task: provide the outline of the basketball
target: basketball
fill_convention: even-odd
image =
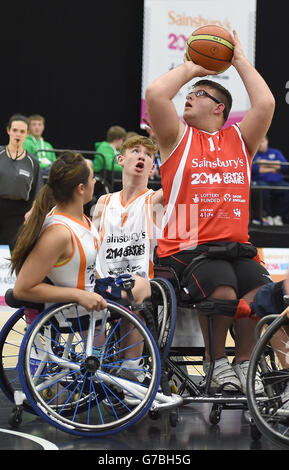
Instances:
[[[231,35],[226,29],[216,25],[206,25],[195,30],[188,39],[186,47],[186,52],[187,58],[197,64],[202,66],[207,69],[222,73],[230,67],[234,48]]]

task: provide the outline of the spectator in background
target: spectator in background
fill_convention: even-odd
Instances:
[[[7,131],[9,138],[9,142],[7,146],[0,146],[0,211],[1,215],[0,224],[0,244],[9,245],[11,251],[13,250],[18,231],[31,209],[35,198],[39,190],[43,185],[40,168],[37,159],[24,149],[23,144],[27,136],[28,130],[28,119],[22,115],[18,114],[11,117],[7,126]]]
[[[112,168],[116,172],[121,173],[122,168],[117,162],[116,158],[119,153],[119,151],[123,144],[127,134],[126,130],[122,127],[116,125],[109,128],[107,132],[106,140],[101,142],[95,142],[95,150],[103,155],[105,160],[105,166],[107,171],[112,171]],[[103,170],[103,159],[97,154],[94,159],[94,172],[97,173]]]
[[[284,174],[289,168],[285,165],[281,165],[278,163],[288,163],[287,159],[283,155],[280,150],[269,147],[269,143],[268,136],[264,136],[261,142],[252,163],[252,181],[253,185],[268,186],[289,186],[289,183],[284,178]],[[263,208],[266,214],[265,223],[266,221],[270,225],[283,225],[283,219],[289,212],[289,190],[275,189],[267,190],[263,190]],[[256,213],[256,204],[259,191],[254,191],[253,220],[258,222],[260,215]]]
[[[25,140],[23,148],[36,157],[39,163],[41,169],[44,176],[48,176],[50,169],[51,165],[56,159],[55,153],[47,150],[53,150],[53,146],[48,142],[44,140],[42,136],[45,128],[45,118],[40,115],[36,114],[29,117],[28,124],[28,132],[29,134]]]

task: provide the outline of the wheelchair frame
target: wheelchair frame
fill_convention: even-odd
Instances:
[[[78,435],[101,436],[118,432],[139,420],[150,406],[158,389],[160,374],[160,363],[157,347],[150,333],[141,321],[126,308],[112,302],[108,302],[108,308],[100,312],[89,312],[87,327],[82,325],[84,319],[78,313],[79,307],[75,304],[55,306],[43,312],[29,327],[21,345],[19,357],[19,373],[23,391],[36,412],[51,424],[63,431]],[[145,387],[130,380],[118,376],[117,369],[122,368],[120,354],[132,346],[122,346],[121,342],[129,333],[123,334],[123,338],[117,334],[124,320],[129,321],[129,332],[136,330],[141,333],[145,348],[144,357],[149,357],[151,362],[152,379],[149,385]],[[101,321],[101,331],[108,329],[98,355],[93,355],[93,343],[100,344],[97,321]],[[39,362],[35,371],[31,371],[31,358],[36,349]],[[72,313],[76,324],[72,326]],[[129,402],[125,399],[124,394],[129,396]],[[121,405],[122,413],[117,412]],[[105,399],[106,408],[102,405]],[[116,406],[112,400],[117,400]],[[56,333],[55,339],[52,333]]]
[[[203,361],[189,360],[184,361],[182,356],[189,356],[196,357],[204,355],[204,347],[185,347],[179,346],[171,347],[166,362],[167,368],[171,371],[170,378],[174,375],[181,381],[181,386],[179,392],[183,397],[183,405],[194,403],[211,403],[212,407],[209,417],[211,424],[218,424],[221,418],[221,413],[223,409],[238,409],[247,410],[247,397],[241,394],[236,389],[236,394],[227,393],[221,389],[213,392],[210,391],[213,371],[215,363],[214,350],[214,342],[213,325],[212,325],[214,314],[207,316],[209,340],[209,346],[210,364],[206,381],[204,387],[199,384],[196,379],[191,377],[183,370],[182,366],[201,366]],[[154,269],[157,276],[167,279],[172,285],[176,293],[177,306],[196,310],[197,304],[192,301],[189,295],[182,290],[177,276],[173,268],[169,266],[156,265]],[[254,423],[251,421],[251,436],[255,439],[260,437],[256,431]],[[225,347],[227,355],[234,355],[234,348]],[[185,396],[187,392],[190,396]]]
[[[17,368],[21,384],[21,390],[6,378],[3,362],[5,343],[10,332],[15,330],[15,325],[19,320],[23,321],[24,313],[24,307],[16,311],[0,334],[0,350],[1,356],[0,385],[6,395],[15,405],[9,422],[14,428],[21,424],[22,410],[38,414],[55,426],[70,433],[80,435],[100,436],[121,431],[124,427],[132,424],[142,417],[150,407],[156,394],[156,400],[160,409],[176,408],[182,402],[181,398],[170,393],[163,394],[158,391],[159,380],[165,389],[165,377],[161,376],[162,369],[159,350],[162,357],[167,354],[166,349],[167,341],[171,339],[172,311],[174,304],[174,292],[167,281],[154,279],[152,283],[154,290],[158,289],[161,296],[158,300],[158,304],[163,306],[160,313],[160,322],[158,334],[158,346],[154,340],[152,335],[140,320],[128,309],[113,302],[108,303],[108,311],[118,311],[118,315],[125,316],[133,322],[135,328],[141,331],[149,346],[150,369],[155,368],[158,378],[147,387],[121,377],[116,377],[112,374],[97,369],[93,373],[97,373],[98,381],[103,384],[104,391],[113,386],[124,391],[129,397],[129,407],[132,406],[131,415],[129,422],[124,418],[120,416],[116,420],[118,425],[109,426],[103,421],[95,430],[93,426],[85,426],[75,427],[71,422],[59,424],[61,420],[53,408],[49,410],[49,406],[37,390],[38,384],[34,390],[33,380],[40,381],[43,374],[45,382],[44,390],[47,396],[50,387],[56,380],[45,378],[45,371],[49,364],[53,364],[54,370],[61,366],[64,357],[59,358],[51,350],[50,342],[56,339],[50,338],[46,347],[45,357],[43,357],[42,366],[37,367],[32,377],[30,358],[32,349],[30,337],[34,335],[35,329],[43,330],[43,325],[49,316],[56,315],[58,310],[70,309],[73,305],[77,309],[76,304],[55,305],[41,313],[37,317],[28,328],[22,339],[19,354]],[[86,359],[93,363],[94,359],[92,353],[92,339],[93,335],[88,333],[85,354]],[[95,328],[96,320],[91,319],[99,317],[99,312],[90,313],[86,312],[90,318],[89,325],[91,331]],[[71,361],[69,366],[79,377],[81,366]],[[67,343],[65,349],[67,354],[72,355],[72,345]],[[119,399],[118,407],[123,407],[127,404]],[[108,393],[105,400],[109,401],[115,392],[111,391],[110,398]],[[118,410],[111,406],[113,413],[117,416]],[[89,372],[89,365],[85,364],[86,372]],[[82,324],[78,321],[79,332]],[[42,343],[47,343],[47,339],[42,339]],[[40,346],[34,345],[35,351]],[[64,380],[59,374],[59,381]],[[92,388],[96,385],[91,380]],[[70,391],[70,384],[67,385],[68,391]],[[169,293],[169,299],[164,295]],[[97,397],[95,389],[93,393]],[[117,400],[117,394],[113,397]],[[60,331],[59,337],[63,336]],[[78,382],[82,381],[78,377]]]
[[[57,416],[51,410],[47,410],[48,404],[35,395],[31,380],[31,374],[26,375],[29,368],[27,353],[31,347],[29,339],[35,328],[40,325],[51,312],[50,310],[43,312],[30,326],[24,336],[19,355],[19,363],[23,365],[19,370],[21,383],[24,394],[22,392],[22,402],[19,406],[19,391],[16,391],[16,410],[23,406],[26,411],[31,411],[41,416],[55,426],[69,433],[88,436],[102,436],[118,432],[133,424],[147,412],[154,419],[164,410],[169,410],[171,426],[175,426],[178,421],[178,411],[180,407],[193,403],[211,403],[210,423],[218,424],[223,409],[239,409],[248,410],[248,401],[246,396],[237,393],[233,395],[220,390],[210,393],[210,383],[214,366],[212,320],[213,315],[208,317],[211,351],[211,364],[205,386],[201,386],[198,380],[187,374],[183,369],[183,365],[201,365],[203,361],[183,361],[183,355],[202,356],[204,351],[204,347],[193,347],[187,348],[171,346],[176,322],[176,309],[178,305],[195,309],[196,305],[181,297],[179,282],[172,268],[156,266],[155,271],[156,276],[151,282],[153,289],[158,289],[162,300],[158,297],[158,302],[163,303],[167,313],[161,317],[161,325],[158,324],[157,343],[150,332],[138,318],[129,310],[117,304],[109,303],[110,308],[119,310],[124,316],[134,319],[134,325],[141,330],[151,346],[149,357],[154,356],[150,361],[150,367],[155,369],[158,377],[150,389],[145,388],[141,385],[125,378],[112,376],[102,371],[97,372],[98,378],[107,388],[115,385],[129,396],[128,402],[132,409],[131,419],[126,420],[121,416],[116,420],[117,424],[111,428],[104,423],[97,428],[85,425],[79,429],[68,420],[64,426],[60,424]],[[251,436],[255,441],[261,437],[258,420],[251,422]],[[168,387],[168,383],[175,379],[181,382],[176,394],[172,386]],[[253,384],[251,375],[251,387],[248,394],[254,396],[252,390]],[[231,356],[234,352],[233,347],[226,350]],[[78,374],[81,366],[77,365],[74,369]],[[140,407],[140,412],[133,413],[134,409]],[[52,309],[63,308],[63,306],[53,306]],[[126,406],[120,399],[121,407]],[[3,387],[3,381],[0,380],[0,386]],[[57,362],[52,354],[53,362]],[[97,391],[93,391],[94,395],[97,395]],[[16,426],[18,422],[11,422]],[[161,390],[158,389],[161,382]]]
[[[264,435],[281,448],[288,448],[289,444],[289,408],[288,404],[289,396],[287,388],[289,385],[289,362],[288,357],[289,335],[289,318],[278,315],[269,315],[264,317],[258,322],[255,333],[256,337],[255,347],[252,354],[248,371],[247,383],[248,399],[248,406],[252,417],[260,433]],[[265,392],[262,397],[255,395],[254,388],[254,384],[256,373],[259,373],[263,382]],[[276,338],[279,341],[280,347],[276,347]],[[285,361],[287,367],[284,366]]]

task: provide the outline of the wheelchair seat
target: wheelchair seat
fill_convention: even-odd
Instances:
[[[158,265],[154,265],[154,277],[164,278],[169,281],[172,285],[175,291],[178,305],[181,307],[187,307],[195,308],[196,306],[191,297],[189,293],[188,293],[181,287],[180,282],[175,271],[171,266],[164,265],[160,265],[156,264]]]
[[[42,303],[35,303],[33,302],[20,300],[15,298],[12,287],[6,291],[5,296],[5,301],[7,305],[13,308],[19,308],[24,307],[33,309],[38,310],[40,312],[44,310],[44,304]]]

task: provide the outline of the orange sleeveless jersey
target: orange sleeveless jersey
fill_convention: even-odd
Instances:
[[[251,170],[251,160],[238,125],[234,125],[211,134],[192,127],[187,126],[183,135],[177,146],[160,168],[164,196],[165,212],[162,225],[163,235],[158,241],[157,253],[159,257],[165,257],[186,249],[192,249],[198,245],[216,241],[237,241],[241,243],[248,243],[249,201]]]

